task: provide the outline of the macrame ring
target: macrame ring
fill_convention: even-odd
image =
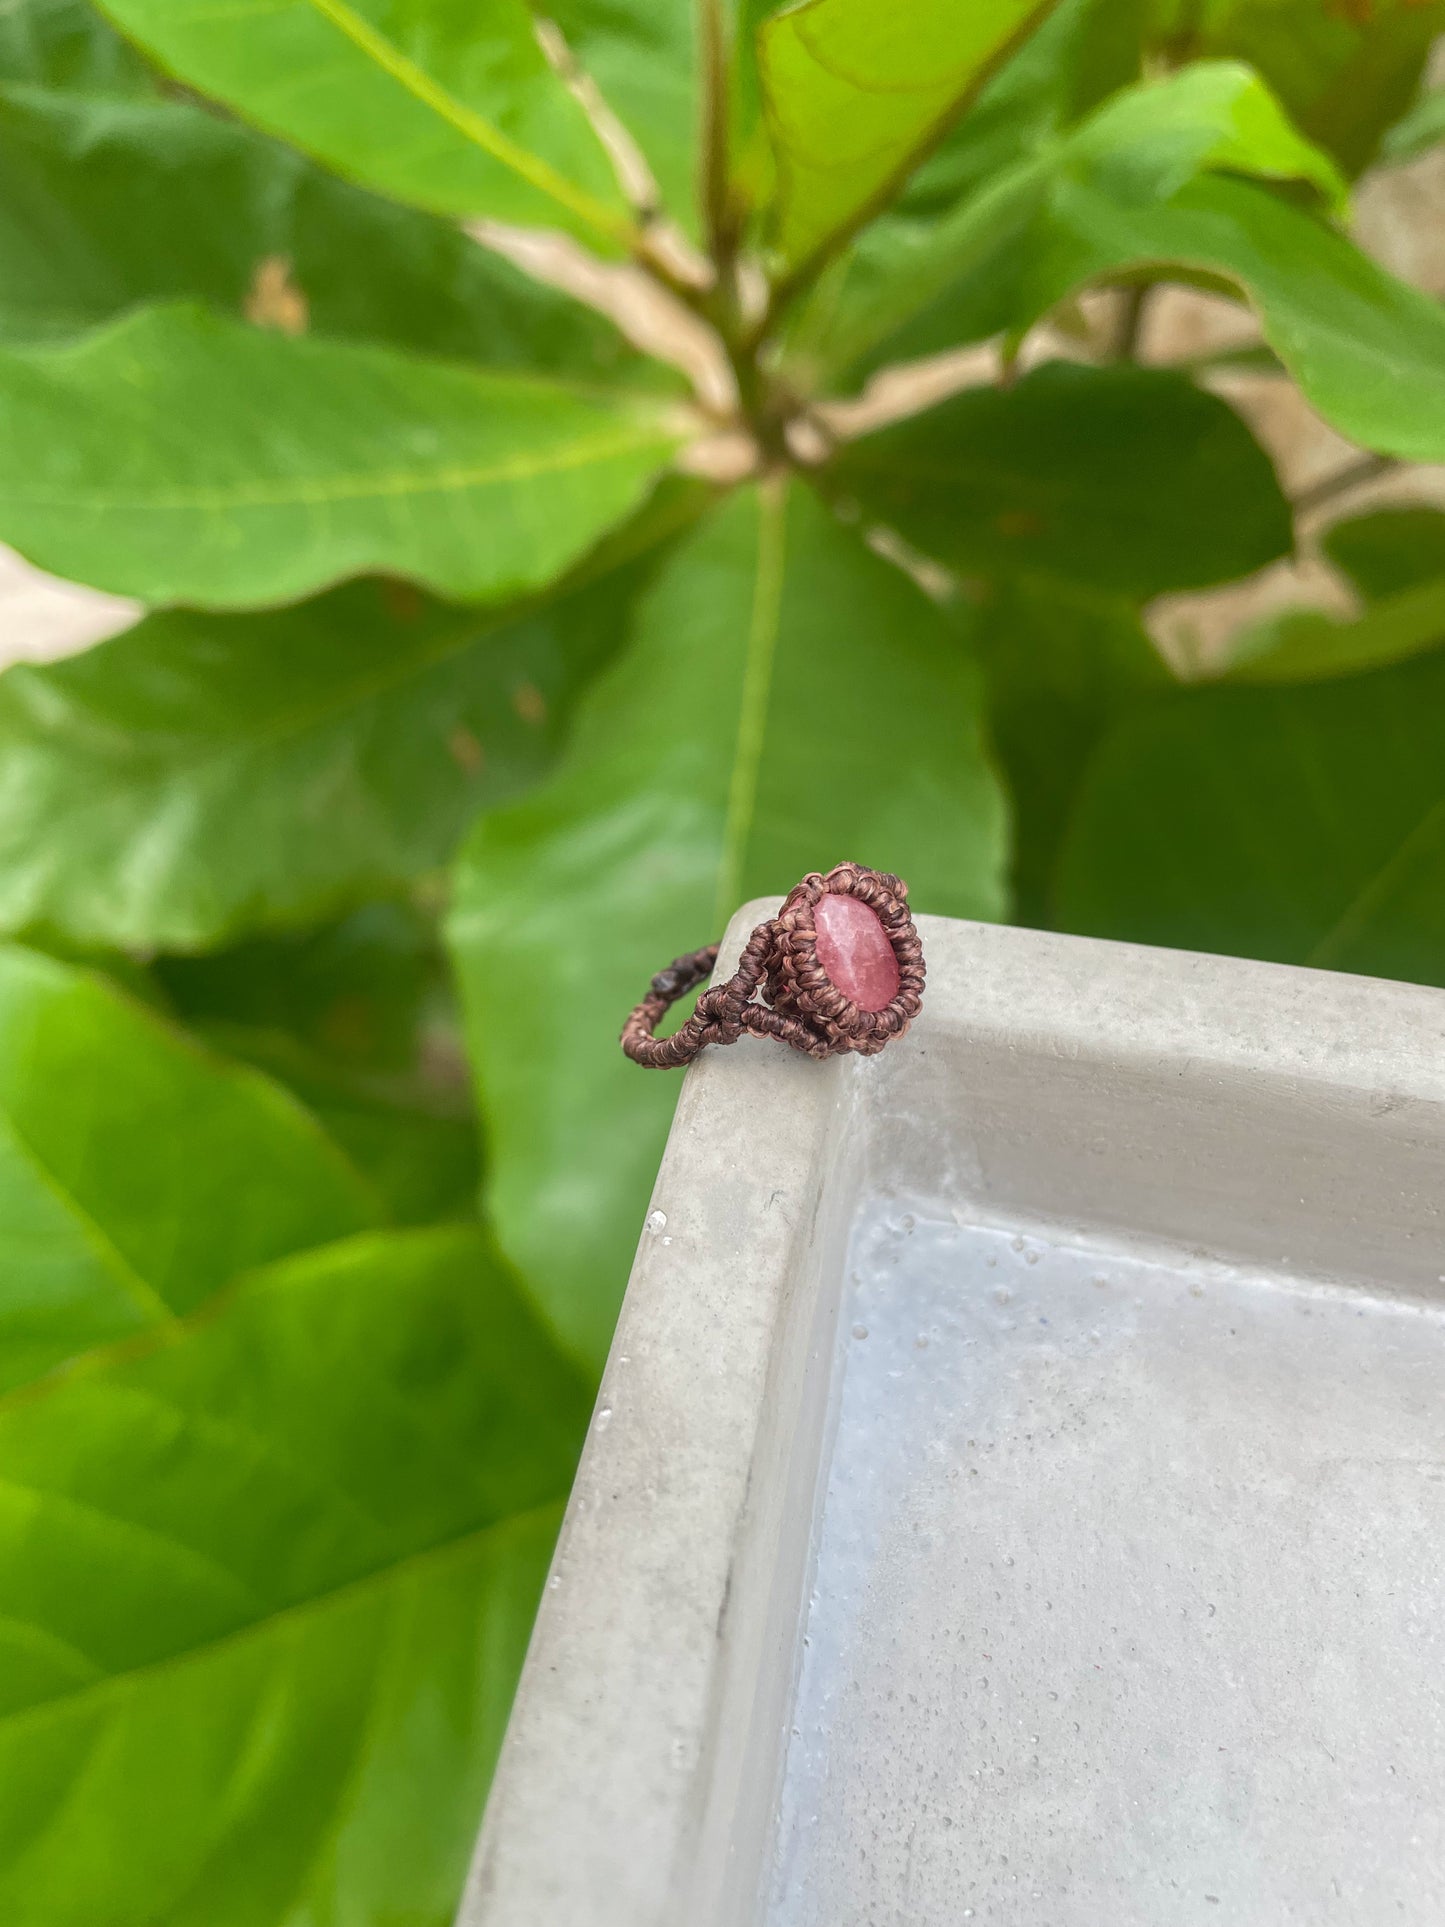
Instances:
[[[669,1038],[658,1040],[653,1033],[666,1009],[711,974],[719,950],[716,944],[681,957],[653,978],[648,996],[631,1013],[620,1036],[623,1049],[632,1060],[648,1068],[680,1068],[711,1044],[733,1044],[744,1032],[772,1037],[817,1059],[850,1052],[871,1056],[906,1031],[921,1007],[925,973],[921,942],[907,906],[907,887],[898,877],[845,862],[825,874],[811,873],[794,886],[775,917],[755,927],[732,978],[701,993],[691,1017]],[[818,903],[828,894],[854,896],[875,914],[893,951],[899,978],[896,994],[878,1011],[859,1007],[832,982],[819,958],[815,914]]]

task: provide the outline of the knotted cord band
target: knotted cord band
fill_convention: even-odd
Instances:
[[[777,915],[754,928],[731,979],[702,992],[691,1015],[670,1038],[657,1039],[653,1032],[668,1008],[711,975],[720,946],[715,944],[683,956],[653,977],[649,993],[628,1017],[620,1037],[625,1054],[644,1067],[667,1069],[685,1066],[710,1044],[733,1044],[744,1032],[771,1037],[816,1059],[849,1052],[871,1055],[905,1032],[920,1009],[925,975],[921,943],[907,907],[907,886],[891,875],[846,862],[826,874],[810,873],[791,892]],[[869,1010],[852,1001],[833,983],[819,959],[814,912],[823,895],[854,896],[873,912],[886,935],[898,968],[898,992],[879,1010]]]

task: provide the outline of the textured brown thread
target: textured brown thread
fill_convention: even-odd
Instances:
[[[692,1015],[670,1038],[659,1040],[652,1034],[667,1008],[710,975],[719,950],[716,944],[681,957],[653,978],[649,994],[629,1016],[620,1037],[625,1054],[644,1067],[670,1069],[686,1065],[709,1044],[732,1044],[745,1032],[774,1038],[817,1059],[848,1052],[872,1055],[906,1031],[921,1007],[925,976],[921,942],[907,907],[907,886],[894,876],[844,862],[825,875],[811,872],[792,890],[775,917],[754,928],[732,978],[701,993]],[[899,967],[899,988],[893,999],[876,1013],[855,1005],[830,981],[817,956],[814,910],[820,898],[829,893],[855,896],[875,911],[889,940]]]

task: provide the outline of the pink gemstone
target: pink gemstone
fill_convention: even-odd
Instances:
[[[869,906],[853,896],[828,893],[814,906],[817,958],[834,986],[859,1007],[872,1013],[884,1009],[899,990],[899,969],[893,948],[879,918]]]

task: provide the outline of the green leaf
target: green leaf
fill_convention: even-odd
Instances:
[[[0,1390],[34,1378],[78,1350],[149,1331],[163,1334],[237,1272],[362,1228],[373,1214],[359,1182],[307,1115],[269,1081],[212,1058],[103,980],[33,952],[0,946],[0,1292]]]
[[[1445,7],[1437,0],[1372,0],[1360,5],[1323,6],[1316,0],[1167,0],[1154,0],[1154,38],[1173,65],[1204,57],[1238,58],[1258,70],[1304,134],[1330,151],[1353,176],[1374,160],[1382,132],[1410,101],[1436,37],[1445,29]]]
[[[478,810],[510,797],[549,766],[573,693],[619,640],[636,577],[624,570],[549,601],[479,612],[432,602],[402,584],[353,583],[300,607],[254,617],[164,613],[83,654],[52,665],[17,665],[0,677],[0,929],[55,929],[76,942],[187,949],[211,946],[236,932],[314,917],[442,866]]]
[[[1405,162],[1429,150],[1445,138],[1445,87],[1427,93],[1388,131],[1382,142],[1383,159],[1395,163]]]
[[[1367,599],[1374,600],[1445,577],[1445,511],[1421,506],[1380,509],[1336,523],[1322,537],[1322,547],[1332,562],[1344,572]]]
[[[250,940],[205,957],[157,957],[151,974],[176,1014],[225,1053],[266,1071],[299,1096],[370,1183],[392,1223],[407,1225],[476,1218],[479,1154],[470,1084],[450,978],[433,918],[405,901],[375,901],[320,929]]]
[[[792,349],[834,371],[920,355],[1003,330],[1021,331],[1077,285],[1109,270],[1115,260],[1099,231],[1122,214],[1135,221],[1154,212],[1202,173],[1224,168],[1268,178],[1309,180],[1336,199],[1344,187],[1328,158],[1299,138],[1258,78],[1236,63],[1213,63],[1121,91],[1076,126],[1045,122],[1035,143],[999,157],[1012,163],[962,179],[963,195],[948,204],[902,205],[861,234],[793,327]]]
[[[1053,134],[946,209],[897,210],[865,231],[794,328],[794,349],[834,371],[912,357],[1005,330],[1019,333],[1074,288],[1118,264],[1106,238],[1110,222],[1154,215],[1201,174],[1223,167],[1273,178],[1318,178],[1340,191],[1326,159],[1296,135],[1258,79],[1238,65],[1216,63],[1124,90],[1074,128]]]
[[[364,186],[434,212],[567,229],[593,241],[625,245],[631,228],[609,161],[579,105],[544,59],[525,0],[494,0],[464,8],[438,6],[434,0],[277,0],[238,8],[229,0],[204,0],[179,8],[169,0],[106,0],[104,11],[168,73]]]
[[[1318,680],[1382,666],[1431,649],[1445,639],[1445,572],[1436,578],[1379,600],[1357,618],[1343,621],[1318,610],[1289,610],[1264,618],[1234,639],[1228,674],[1231,682],[1284,683]]]
[[[991,585],[979,611],[973,639],[986,677],[989,737],[1007,782],[1014,818],[1011,874],[1014,922],[1046,927],[1051,923],[1054,869],[1085,767],[1096,744],[1122,716],[1156,698],[1173,680],[1128,602],[1028,580],[1013,580]]]
[[[1445,453],[1445,310],[1382,271],[1333,228],[1234,174],[1338,182],[1325,158],[1295,136],[1260,83],[1241,68],[1208,65],[1121,95],[1048,152],[1004,176],[940,222],[906,230],[897,225],[868,251],[866,236],[847,283],[831,292],[831,318],[802,323],[802,356],[863,371],[881,359],[909,358],[1003,331],[1020,333],[1078,287],[1113,274],[1184,269],[1228,278],[1255,304],[1267,340],[1319,412],[1360,444],[1409,459],[1433,460]]]
[[[962,11],[953,0],[909,0],[891,9],[872,0],[804,0],[767,21],[761,30],[760,70],[780,182],[773,237],[778,253],[794,264],[811,258],[854,227],[904,180],[980,86],[1048,10],[1049,0],[978,0]]]
[[[1119,231],[1121,251],[1223,272],[1236,281],[1257,309],[1263,333],[1310,402],[1331,424],[1360,445],[1407,460],[1436,461],[1445,456],[1445,309],[1382,270],[1340,235],[1243,182],[1218,179],[1198,182],[1181,192],[1156,229],[1146,218],[1132,234],[1126,222]]]
[[[229,1056],[262,1071],[294,1094],[312,1113],[368,1184],[388,1225],[414,1227],[477,1221],[482,1169],[481,1144],[469,1085],[438,1087],[431,1077],[382,1078],[355,1074],[310,1051],[285,1034],[215,1021],[197,1024],[199,1034]],[[459,1074],[466,1076],[465,1058],[449,1036],[444,1045]]]
[[[427,1038],[444,1056],[445,1075],[437,1079],[432,1063],[410,1074],[386,1076],[342,1066],[282,1030],[255,1028],[219,1017],[194,1020],[194,1032],[229,1058],[252,1066],[283,1086],[305,1105],[365,1180],[386,1224],[402,1228],[477,1221],[482,1168],[481,1147],[466,1063],[459,1041],[448,1032]]]
[[[298,331],[373,340],[430,353],[597,379],[645,380],[648,366],[602,317],[524,275],[465,235],[453,222],[383,201],[333,178],[296,153],[212,112],[174,101],[110,99],[13,86],[0,90],[0,338],[37,340],[83,331],[139,305],[188,297]]]
[[[87,0],[9,0],[0,13],[0,83],[20,82],[106,94],[146,96],[154,93],[157,79],[139,54],[104,21]]]
[[[1306,687],[1196,690],[1122,725],[1105,743],[1091,767],[1061,861],[1057,905],[1061,926],[1096,934],[1445,984],[1445,650],[1398,666]]]
[[[895,211],[882,219],[932,219],[979,190],[990,178],[1041,151],[1115,91],[1139,79],[1145,0],[1062,0],[983,87],[976,100],[899,193]]]
[[[1125,365],[1097,369],[1056,361],[1040,367],[1010,388],[970,388],[940,406],[849,444],[834,466],[835,483],[919,550],[965,573],[1051,577],[1142,599],[1247,574],[1292,548],[1292,521],[1271,463],[1233,409],[1177,373]]]
[[[1068,142],[1069,160],[1079,161],[1127,205],[1152,203],[1201,172],[1239,173],[1266,180],[1307,183],[1335,212],[1344,212],[1349,201],[1345,181],[1332,159],[1298,131],[1272,92],[1248,66],[1234,61],[1203,62],[1167,79],[1122,90],[1079,127]]]
[[[401,1227],[476,1221],[482,1178],[481,1146],[470,1091],[434,1093],[414,1088],[370,1089],[284,1050],[268,1049],[265,1037],[218,1032],[239,1056],[286,1084],[310,1109],[364,1177],[382,1205],[388,1223]]]
[[[1382,510],[1335,524],[1322,539],[1325,552],[1358,586],[1369,605],[1360,616],[1345,621],[1315,609],[1283,610],[1250,625],[1234,638],[1226,673],[1235,682],[1268,683],[1318,680],[1386,665],[1445,643],[1445,513],[1424,507]]]
[[[408,900],[372,900],[346,915],[321,926],[251,938],[203,956],[159,956],[150,967],[170,1005],[192,1029],[218,1023],[286,1035],[319,1058],[347,1071],[384,1075],[411,1071],[420,1052],[420,1031],[432,1008],[444,998],[448,969],[433,918]]]
[[[658,402],[405,357],[363,346],[292,339],[182,309],[144,312],[69,348],[0,351],[0,536],[44,569],[155,603],[186,601],[220,609],[293,598],[342,577],[372,570],[402,575],[459,598],[500,599],[543,586],[639,503],[680,437]]]
[[[483,818],[459,864],[451,930],[488,1134],[492,1206],[501,1239],[569,1348],[594,1363],[603,1356],[675,1096],[675,1083],[628,1064],[615,1042],[623,1019],[661,965],[717,937],[736,904],[755,894],[782,897],[803,872],[850,858],[899,872],[923,910],[991,917],[1002,912],[1003,802],[981,748],[978,679],[952,624],[898,571],[874,556],[800,485],[739,492],[677,551],[639,607],[630,646],[581,704],[572,744],[555,779],[521,803]]]
[[[122,1353],[91,1355],[37,1394],[0,1410],[0,1583],[7,1601],[0,1742],[0,1914],[15,1927],[76,1927],[163,1920],[171,1927],[274,1927],[278,1921],[450,1922],[586,1412],[586,1395],[522,1306],[482,1235],[464,1230],[361,1238],[254,1273],[199,1315]],[[0,1238],[25,1235],[0,1217]]]

